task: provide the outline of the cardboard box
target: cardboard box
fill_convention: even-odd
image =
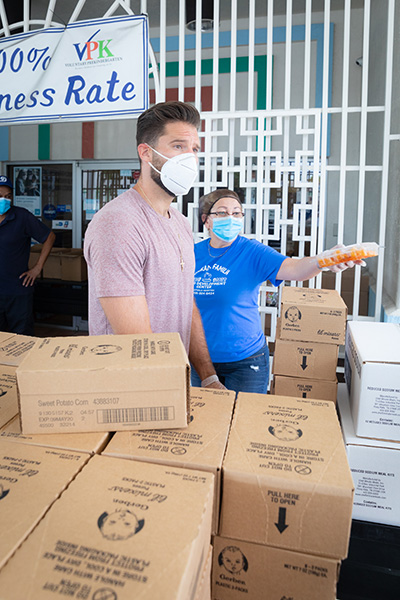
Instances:
[[[283,375],[311,379],[318,379],[336,381],[336,372],[339,347],[335,344],[322,344],[314,342],[300,342],[277,339],[275,343],[275,350],[273,360],[273,373],[276,375]]]
[[[178,333],[46,338],[39,340],[16,372],[21,416],[21,426],[23,434],[130,430],[156,428],[186,427],[188,418],[190,368],[185,350]]]
[[[350,395],[350,402],[356,436],[400,441],[400,326],[393,323],[383,323],[354,321],[349,323],[346,337],[345,360],[345,377]]]
[[[30,254],[28,262],[28,269],[30,269],[34,266],[35,266],[39,258],[39,255],[42,249],[42,244],[35,244],[31,246],[30,250]],[[42,278],[42,273],[38,276]]]
[[[359,437],[355,435],[350,409],[348,393],[345,383],[338,385],[338,405],[343,435],[346,446],[348,459],[354,482],[355,488],[353,508],[353,519],[391,525],[400,526],[400,442],[388,442]]]
[[[337,393],[337,381],[331,381],[315,380],[302,378],[290,377],[275,375],[273,381],[271,393],[280,396],[291,396],[299,398],[326,400],[336,403]]]
[[[1,332],[0,345],[0,364],[13,366],[17,367],[23,360],[34,346],[36,341],[39,338],[22,335]]]
[[[340,428],[334,404],[330,402],[257,394],[239,393],[223,466],[223,484],[219,535],[267,545],[334,558],[344,558],[347,553],[352,511],[353,484]]]
[[[290,340],[312,341],[321,343],[342,345],[345,341],[345,331],[347,315],[346,305],[336,290],[327,290],[291,287],[287,286],[282,289],[281,310],[280,338]]]
[[[87,281],[87,266],[84,258],[82,249],[72,248],[74,249],[65,249],[61,255],[61,279],[69,281]]]
[[[210,545],[208,554],[205,565],[202,572],[197,590],[195,596],[194,600],[211,600],[211,572],[212,564],[213,550],[212,545]]]
[[[59,600],[60,596],[70,596],[89,599],[106,598],[153,600],[187,600],[194,597],[199,578],[209,550],[213,491],[213,474],[191,471],[96,455],[89,462],[47,514],[32,534],[0,573],[0,588],[6,600],[20,600],[24,598],[44,598]]]
[[[63,252],[66,250],[62,248],[53,247],[44,265],[42,272],[44,278],[57,279],[61,279],[62,274],[61,259]]]
[[[295,552],[218,536],[213,539],[214,552],[212,574],[212,600],[242,600],[246,597],[250,600],[334,600],[336,596],[336,585],[338,576],[339,564],[337,560]]]
[[[0,428],[4,426],[16,416],[18,412],[18,404],[16,380],[16,374],[15,376],[16,367],[6,366],[0,364]]]
[[[193,387],[191,391],[191,412],[190,421],[186,430],[152,430],[133,432],[117,432],[102,454],[186,468],[190,468],[213,473],[215,477],[215,484],[213,526],[213,533],[217,532],[219,516],[219,507],[222,463],[231,422],[235,397],[235,392],[231,391],[205,389]]]
[[[58,279],[70,281],[87,281],[87,266],[83,254],[83,250],[78,248],[61,248],[53,247],[46,261],[42,271],[43,277],[53,279]],[[31,247],[29,262],[29,269],[38,261],[38,256],[43,246],[38,244]]]
[[[105,448],[110,438],[109,432],[53,434],[44,434],[28,435],[22,433],[18,415],[6,425],[0,429],[0,441],[5,440],[12,442],[44,447],[55,448],[93,454],[101,452]]]
[[[51,505],[89,458],[87,454],[83,454],[15,444],[0,439],[0,529],[3,533],[0,537],[0,569],[33,529]],[[7,597],[3,588],[1,594],[2,599]],[[25,598],[30,595],[26,593]]]

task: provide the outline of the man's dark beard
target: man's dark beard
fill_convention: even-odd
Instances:
[[[177,195],[172,192],[162,183],[161,178],[159,173],[152,168],[151,167],[150,175],[153,181],[164,191],[173,198]],[[157,170],[161,171],[162,165],[164,163],[160,164],[161,160],[153,152],[153,158],[152,163]]]

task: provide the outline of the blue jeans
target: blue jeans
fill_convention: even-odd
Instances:
[[[269,351],[267,342],[262,348],[250,357],[238,361],[230,362],[213,363],[216,372],[221,382],[227,389],[231,390],[252,393],[267,393],[269,376]],[[192,366],[191,375],[191,385],[197,387],[201,387],[201,380]]]

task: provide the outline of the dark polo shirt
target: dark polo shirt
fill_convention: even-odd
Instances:
[[[0,295],[18,295],[31,293],[33,289],[31,286],[25,288],[22,284],[22,280],[19,278],[21,274],[28,270],[28,265],[31,242],[31,238],[43,244],[50,233],[49,229],[26,209],[19,207],[12,206],[5,214],[5,218],[0,224]]]

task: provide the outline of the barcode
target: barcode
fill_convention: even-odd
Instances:
[[[110,409],[103,409],[97,410],[97,420],[99,424],[126,423],[131,423],[155,421],[167,421],[175,419],[174,406],[162,406],[160,407],[154,407]]]

